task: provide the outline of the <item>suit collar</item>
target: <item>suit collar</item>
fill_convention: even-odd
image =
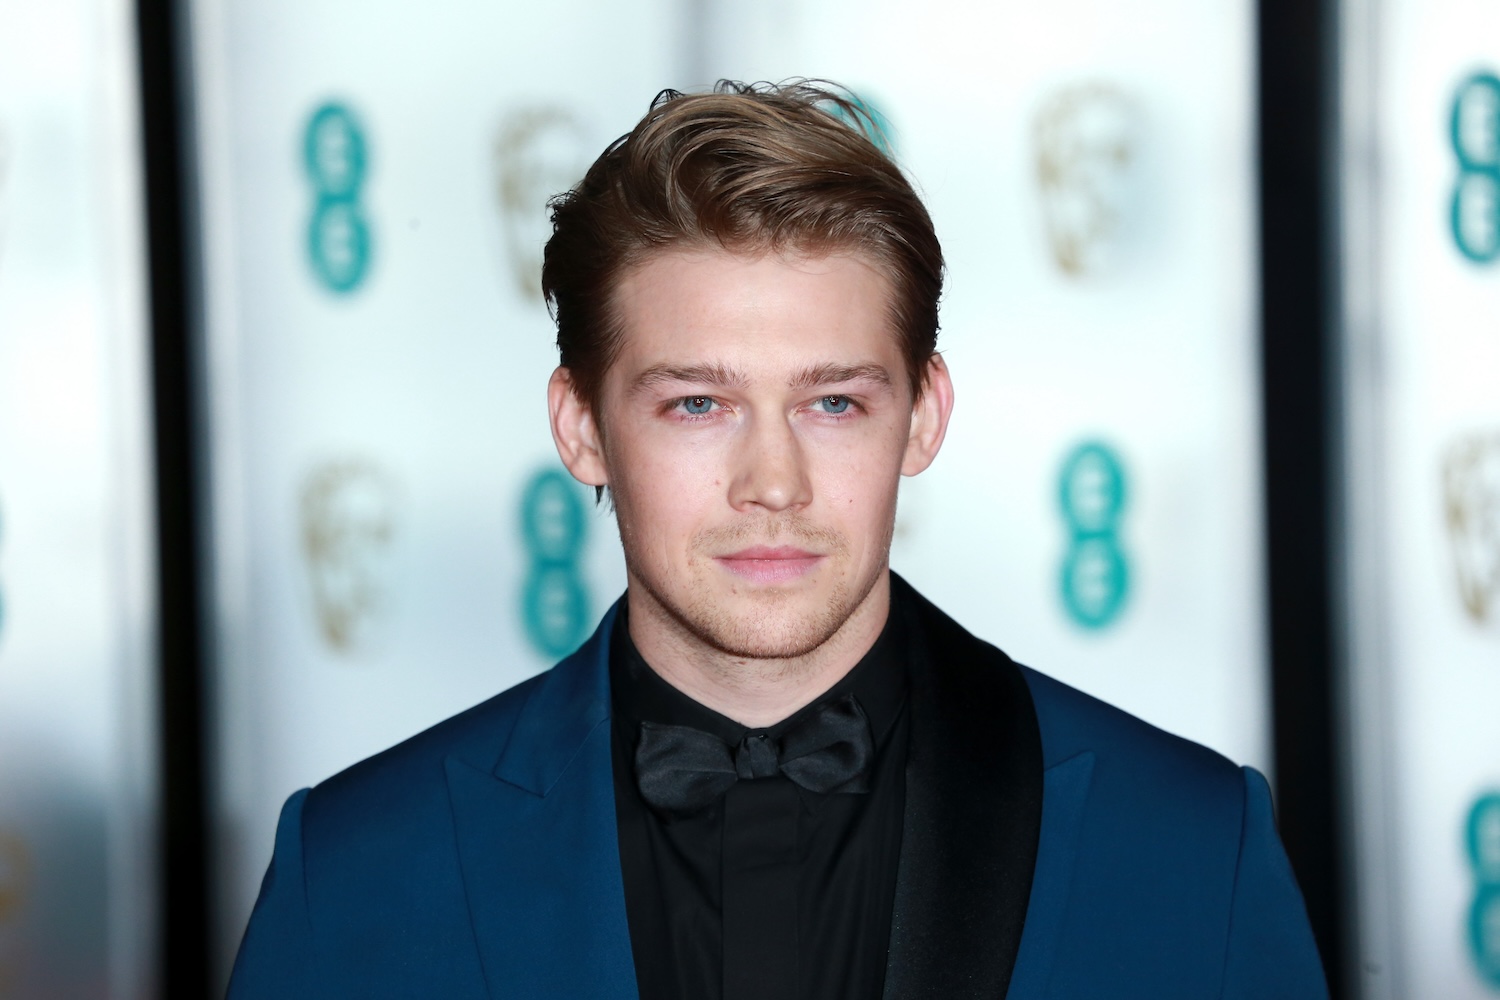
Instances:
[[[486,768],[452,755],[445,766],[459,857],[472,925],[490,995],[617,1000],[635,1000],[636,987],[619,858],[612,782],[607,664],[608,635],[615,614],[611,608],[591,640],[537,681],[494,768]]]
[[[608,664],[610,633],[620,605],[619,601],[607,611],[593,634],[578,650],[544,674],[521,713],[510,738],[493,771],[495,777],[538,796],[546,796],[567,769],[591,732],[611,717]]]
[[[912,663],[912,733],[906,785],[906,806],[885,990],[888,998],[1004,998],[1019,949],[1038,850],[1043,787],[1042,748],[1035,709],[1021,670],[1000,651],[969,634],[893,573],[893,606],[907,615],[916,661]]]

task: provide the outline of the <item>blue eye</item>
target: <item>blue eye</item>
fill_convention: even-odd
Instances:
[[[705,415],[711,411],[714,402],[710,397],[696,396],[694,397],[686,397],[682,402],[685,411],[691,415]]]
[[[819,402],[822,407],[824,412],[830,414],[840,414],[846,412],[850,405],[850,401],[848,397],[839,395],[828,396],[822,397]]]

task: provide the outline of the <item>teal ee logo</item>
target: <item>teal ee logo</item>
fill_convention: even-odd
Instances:
[[[846,95],[848,104],[833,104],[832,111],[837,118],[862,132],[888,157],[894,155],[893,131],[888,120],[875,104],[863,97],[851,92]]]
[[[547,657],[557,658],[572,652],[584,639],[592,622],[591,597],[582,575],[581,559],[587,537],[587,513],[580,486],[561,469],[546,469],[531,477],[524,489],[521,505],[521,528],[529,565],[522,593],[521,610],[526,636],[535,650]]]
[[[1073,449],[1063,463],[1058,485],[1058,498],[1069,540],[1059,576],[1063,608],[1071,620],[1086,629],[1100,630],[1114,622],[1123,608],[1129,590],[1130,568],[1119,541],[1120,520],[1127,501],[1127,482],[1122,463],[1116,452],[1103,443],[1089,440]]]
[[[1478,973],[1486,984],[1500,992],[1500,793],[1492,792],[1480,798],[1470,810],[1466,825],[1466,842],[1468,858],[1476,881],[1476,890],[1468,921],[1468,935],[1471,951]]]
[[[371,234],[360,199],[366,173],[367,153],[365,134],[352,112],[340,103],[326,103],[315,111],[306,127],[303,146],[304,165],[313,189],[314,205],[307,233],[307,249],[314,276],[326,289],[343,295],[360,287],[368,271],[371,252]]]
[[[1456,245],[1464,256],[1477,263],[1490,263],[1500,254],[1500,79],[1490,72],[1481,72],[1470,77],[1458,88],[1451,111],[1450,130],[1451,143],[1459,168],[1451,203],[1450,224]]]

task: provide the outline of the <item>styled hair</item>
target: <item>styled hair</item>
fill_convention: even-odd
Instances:
[[[902,346],[914,398],[923,391],[929,358],[935,353],[944,264],[930,216],[910,183],[876,142],[885,142],[880,119],[847,93],[803,80],[780,85],[720,81],[711,93],[660,92],[637,127],[605,149],[576,187],[550,200],[553,232],[543,252],[542,289],[556,324],[560,364],[569,370],[576,394],[595,411],[604,376],[619,353],[622,332],[613,294],[625,272],[664,251],[720,248],[736,253],[857,254],[882,272],[891,284],[890,319]]]

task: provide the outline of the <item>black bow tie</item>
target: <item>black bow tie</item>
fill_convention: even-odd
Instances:
[[[678,814],[694,812],[716,801],[739,779],[763,778],[783,774],[807,790],[823,793],[847,792],[860,793],[869,791],[869,766],[874,756],[874,743],[868,718],[852,694],[846,694],[820,707],[775,737],[763,733],[747,735],[733,748],[716,736],[687,726],[641,723],[640,740],[635,753],[637,784],[644,800],[658,810]]]

